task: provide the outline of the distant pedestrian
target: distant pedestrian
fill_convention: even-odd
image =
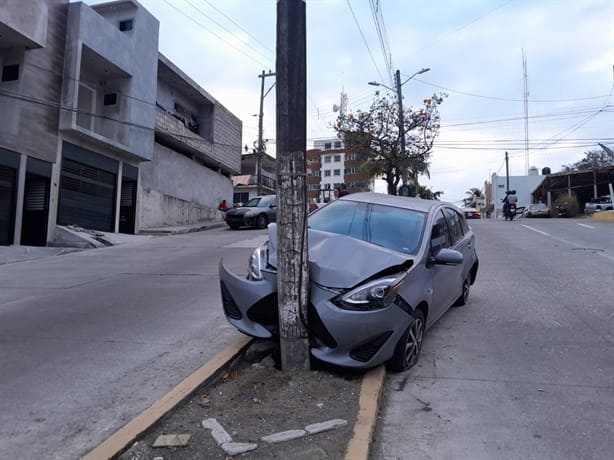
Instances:
[[[227,206],[226,200],[222,200],[218,207],[218,210],[222,211],[224,213],[229,209],[228,204]]]

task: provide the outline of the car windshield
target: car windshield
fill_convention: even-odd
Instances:
[[[427,216],[421,212],[400,208],[375,204],[341,200],[333,202],[310,215],[308,220],[309,228],[345,235],[403,253],[412,255],[416,254],[420,246]]]
[[[272,202],[272,198],[262,197],[255,197],[251,199],[243,206],[246,207],[266,207]]]

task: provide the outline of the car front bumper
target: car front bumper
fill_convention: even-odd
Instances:
[[[336,365],[355,368],[367,368],[376,366],[391,358],[399,340],[411,322],[412,315],[394,303],[382,309],[367,311],[352,311],[337,307],[332,301],[338,293],[320,286],[312,282],[310,289],[310,304],[308,308],[310,331],[311,355],[323,361]],[[234,274],[227,269],[221,260],[219,268],[223,305],[227,320],[240,331],[251,336],[261,338],[269,338],[277,335],[277,277],[274,271],[263,271],[264,279],[260,281],[252,281]]]

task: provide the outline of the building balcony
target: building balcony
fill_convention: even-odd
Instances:
[[[221,169],[227,172],[234,172],[233,165],[228,162],[223,155],[217,153],[213,142],[210,141],[198,134],[200,128],[192,119],[187,119],[181,115],[170,112],[159,106],[156,109],[156,121],[155,134],[158,141],[179,152],[213,169]]]
[[[44,47],[46,43],[47,29],[48,7],[46,0],[20,0],[19,5],[17,1],[9,2],[10,6],[4,6],[0,11],[0,49],[13,48],[19,48],[32,49]]]

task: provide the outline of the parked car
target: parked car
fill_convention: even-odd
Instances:
[[[599,211],[604,210],[613,210],[613,205],[611,197],[608,195],[595,198],[591,199],[588,203],[585,204],[585,214],[592,214]]]
[[[468,301],[470,286],[475,282],[478,270],[478,258],[475,248],[475,237],[459,208],[443,202],[387,195],[368,192],[347,195],[311,213],[308,218],[308,239],[310,274],[310,303],[308,308],[311,354],[317,359],[336,365],[354,368],[369,368],[386,362],[393,371],[407,370],[418,361],[425,330],[432,325],[453,305],[463,305]],[[270,224],[268,242],[253,251],[247,268],[248,276],[233,274],[220,260],[219,271],[223,308],[228,321],[243,333],[260,338],[269,338],[278,336],[277,277],[277,224]]]
[[[262,229],[267,227],[268,223],[276,222],[277,208],[277,200],[275,195],[266,195],[252,198],[244,206],[238,207],[234,207],[225,212],[224,219],[227,225],[232,229],[237,229],[246,226],[258,228]]]
[[[548,218],[551,217],[550,208],[546,204],[540,203],[530,204],[524,209],[523,216],[528,218],[533,217],[544,217]]]
[[[481,215],[480,211],[475,208],[469,207],[464,207],[466,208],[462,208],[462,210],[464,214],[467,219],[480,219]]]

